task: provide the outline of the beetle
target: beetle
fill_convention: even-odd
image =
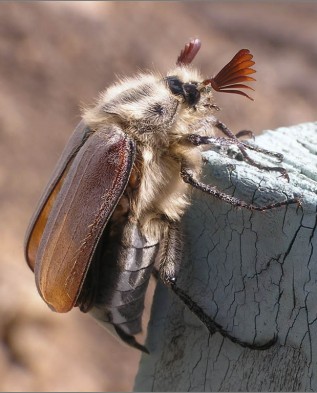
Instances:
[[[287,180],[288,176],[284,168],[262,166],[249,157],[246,149],[253,149],[273,156],[281,162],[281,155],[249,145],[238,138],[246,132],[235,135],[213,115],[218,108],[214,103],[212,90],[251,97],[241,89],[252,89],[241,82],[254,82],[253,56],[248,49],[241,49],[215,77],[204,79],[191,64],[201,46],[200,40],[194,39],[185,45],[177,60],[176,67],[165,76],[154,73],[140,73],[136,77],[120,80],[102,93],[95,105],[85,110],[81,121],[70,138],[32,218],[26,234],[25,255],[29,267],[34,271],[37,288],[42,298],[53,311],[64,313],[77,306],[84,312],[90,312],[96,319],[110,328],[126,343],[145,352],[146,348],[134,338],[140,332],[145,294],[154,265],[158,262],[160,278],[203,322],[212,333],[217,331],[237,343],[252,348],[263,349],[271,346],[274,340],[262,345],[247,344],[232,336],[210,318],[177,286],[177,277],[181,265],[183,244],[180,221],[190,202],[190,192],[193,187],[235,206],[261,211],[299,202],[296,198],[264,206],[255,206],[228,195],[199,180],[203,164],[201,146],[219,143],[225,146],[235,143],[246,161],[260,169],[277,171]],[[222,131],[226,136],[215,138],[214,129]]]

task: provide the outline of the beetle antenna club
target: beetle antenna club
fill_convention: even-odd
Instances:
[[[254,99],[244,92],[237,89],[241,88],[254,90],[253,88],[240,82],[252,82],[256,80],[252,77],[248,76],[249,75],[255,73],[256,71],[250,67],[256,63],[252,60],[253,56],[248,49],[241,49],[226,66],[224,66],[218,74],[214,77],[203,81],[203,85],[207,85],[210,84],[213,89],[219,92],[233,93],[242,95],[252,100]]]
[[[182,49],[180,54],[177,60],[176,65],[180,66],[185,65],[187,65],[191,63],[197,54],[200,49],[201,45],[201,41],[198,39],[193,39],[193,40],[186,44],[185,45],[184,49]]]
[[[253,56],[248,49],[242,49],[212,78],[205,79],[191,64],[202,46],[200,40],[194,39],[185,45],[177,59],[176,66],[164,78],[154,73],[143,73],[116,83],[106,89],[94,106],[83,113],[83,118],[70,138],[32,218],[26,235],[25,248],[26,260],[33,271],[39,293],[50,308],[57,312],[67,312],[77,306],[84,312],[88,312],[126,344],[145,352],[146,348],[135,340],[135,335],[142,330],[141,320],[146,292],[155,261],[159,258],[159,276],[208,328],[211,333],[219,333],[236,343],[254,349],[266,349],[275,342],[275,338],[266,343],[246,343],[232,336],[206,314],[176,283],[183,253],[183,237],[180,222],[189,204],[190,191],[192,187],[232,205],[259,212],[300,202],[295,198],[260,206],[250,204],[228,195],[201,181],[200,174],[204,162],[201,153],[201,146],[236,144],[246,162],[260,170],[277,172],[289,181],[286,170],[279,166],[264,166],[249,157],[248,150],[256,150],[282,161],[282,155],[246,144],[239,137],[253,135],[249,130],[235,134],[213,115],[219,109],[214,101],[212,91],[237,94],[253,99],[241,89],[252,89],[244,83],[254,82]],[[223,137],[215,137],[216,128],[223,133]]]

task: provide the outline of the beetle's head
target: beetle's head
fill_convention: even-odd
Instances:
[[[177,59],[177,63],[178,68],[165,78],[168,86],[172,94],[182,98],[185,105],[195,108],[200,102],[203,96],[210,95],[211,89],[221,92],[239,94],[253,100],[249,95],[239,89],[254,89],[240,82],[246,82],[255,81],[255,79],[247,75],[257,72],[250,67],[256,63],[252,60],[253,56],[248,49],[243,49],[238,52],[228,64],[226,64],[216,76],[203,80],[197,72],[189,66],[201,47],[201,43],[199,39],[195,39],[186,45]],[[203,105],[207,105],[204,101]]]
[[[198,82],[192,81],[184,82],[182,78],[178,75],[172,75],[165,78],[165,79],[169,88],[172,93],[177,96],[182,97],[185,104],[190,107],[195,107],[200,100],[201,96],[201,90]]]

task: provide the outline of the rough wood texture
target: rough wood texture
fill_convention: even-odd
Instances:
[[[188,252],[181,274],[179,284],[206,312],[235,336],[249,343],[263,343],[269,340],[276,334],[278,339],[274,346],[264,351],[246,349],[224,338],[218,333],[211,335],[195,316],[166,288],[159,284],[156,292],[148,333],[147,346],[151,355],[143,355],[135,386],[135,391],[317,391],[317,236],[316,232],[317,180],[317,123],[309,123],[267,132],[256,139],[256,144],[267,149],[284,153],[283,165],[291,176],[289,184],[275,172],[268,173],[254,168],[242,161],[214,152],[205,153],[209,162],[206,168],[206,180],[231,194],[260,205],[301,195],[302,210],[293,205],[264,212],[251,212],[244,209],[237,209],[195,191],[193,204],[185,218]],[[274,166],[274,160],[253,152],[252,157]],[[229,170],[227,165],[235,165],[235,170]]]

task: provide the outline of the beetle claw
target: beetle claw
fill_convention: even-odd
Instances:
[[[137,341],[133,335],[130,335],[126,333],[120,328],[118,326],[114,325],[114,327],[117,333],[122,340],[128,345],[139,350],[144,353],[149,354],[150,354],[147,348],[143,345],[138,342]]]

